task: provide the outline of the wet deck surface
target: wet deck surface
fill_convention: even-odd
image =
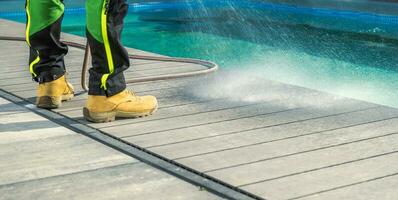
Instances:
[[[160,108],[157,114],[146,118],[123,120],[102,124],[87,123],[82,117],[82,109],[87,95],[78,96],[55,111],[88,125],[132,143],[245,190],[268,199],[397,199],[398,181],[398,110],[370,103],[336,96],[312,90],[265,80],[258,80],[257,84],[266,95],[259,98],[250,99],[238,98],[250,94],[238,90],[237,98],[230,98],[222,84],[224,80],[220,77],[229,72],[220,72],[217,76],[190,78],[132,84],[127,86],[139,94],[152,94],[159,98]],[[23,42],[0,41],[0,45],[10,47],[0,49],[0,64],[4,73],[0,73],[0,87],[18,96],[34,101],[35,85],[31,80],[27,67],[27,48]],[[127,79],[137,77],[186,71],[197,69],[201,66],[149,61],[134,61],[132,69],[126,73]],[[66,60],[67,68],[70,73],[69,80],[79,89],[81,63],[83,58],[83,51],[71,48]],[[16,35],[23,35],[23,26],[13,24],[13,30],[3,25],[10,22],[0,21],[1,34]],[[66,35],[64,39],[84,43],[84,38]],[[150,53],[129,49],[130,53],[145,55]]]

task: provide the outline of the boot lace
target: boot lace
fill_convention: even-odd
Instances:
[[[131,100],[138,101],[142,99],[138,98],[140,97],[136,95],[132,90],[128,89],[125,90],[127,94],[131,97]]]

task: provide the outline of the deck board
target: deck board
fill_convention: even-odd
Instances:
[[[264,80],[261,88],[271,94],[260,101],[233,100],[222,96],[210,96],[198,93],[206,90],[197,89],[213,78],[211,76],[199,77],[131,84],[127,86],[141,95],[150,94],[158,96],[160,107],[157,114],[147,118],[120,120],[111,123],[97,124],[86,122],[82,117],[82,108],[88,95],[79,95],[69,102],[64,103],[63,107],[55,111],[131,143],[142,147],[211,176],[268,199],[287,199],[299,197],[303,199],[334,199],[334,197],[351,197],[348,199],[361,199],[360,190],[368,188],[383,191],[370,195],[376,199],[390,199],[398,188],[397,182],[392,179],[397,176],[398,125],[398,109],[333,95],[300,87]],[[12,45],[15,52],[1,58],[9,60],[5,65],[9,78],[0,73],[0,87],[32,101],[35,95],[34,86],[27,71],[21,71],[26,64],[27,48],[21,43],[0,41],[0,44]],[[201,69],[199,65],[170,62],[159,62],[140,60],[132,60],[133,67],[126,72],[126,78],[142,77],[170,73],[177,73]],[[78,92],[82,91],[79,86],[82,57],[82,50],[70,48],[70,53],[66,58],[66,64],[71,75],[69,80],[74,83]],[[84,44],[85,40],[81,37],[65,34],[62,38]],[[142,55],[158,55],[129,48],[130,53]],[[67,177],[48,180],[53,181],[74,180]],[[69,185],[63,185],[68,189],[80,190]],[[18,114],[19,110],[9,110],[8,112]],[[0,50],[0,54],[5,54],[6,50]],[[376,184],[385,183],[382,188]],[[28,140],[15,142],[28,143]],[[49,141],[57,139],[49,137]]]
[[[226,126],[219,124],[212,126],[201,127],[178,132],[138,136],[126,139],[137,144],[158,151],[166,151],[169,149],[183,149],[188,147],[193,153],[200,154],[211,152],[221,151],[226,149],[237,148],[255,144],[270,142],[287,138],[298,137],[308,134],[315,134],[330,130],[341,129],[348,127],[390,119],[397,116],[393,113],[389,115],[385,113],[385,109],[375,110],[377,109],[366,109],[368,110],[355,111],[350,113],[330,115],[326,117],[316,117],[297,121],[293,121],[282,124],[273,125],[261,124],[250,123],[249,119],[247,123],[252,125],[250,126],[246,125],[242,120],[237,124],[231,123]],[[366,114],[373,114],[374,116],[369,116]],[[183,153],[186,157],[187,152]],[[203,132],[207,134],[198,134]],[[158,138],[155,141],[154,137]]]
[[[263,160],[305,152],[321,148],[324,148],[368,138],[391,133],[397,129],[396,121],[389,121],[388,126],[375,126],[375,128],[364,126],[359,126],[359,131],[350,132],[351,131],[345,129],[337,131],[326,132],[323,134],[308,135],[301,137],[267,143],[258,144],[245,147],[220,151],[213,153],[209,153],[201,155],[197,155],[179,159],[178,161],[184,164],[193,165],[199,170],[206,171],[235,166],[243,165],[255,162],[263,161]],[[222,157],[224,159],[218,159]],[[203,162],[205,160],[208,162]]]
[[[315,131],[323,127],[311,128],[316,124],[311,124],[312,120],[328,117],[339,114],[338,111],[329,113],[329,115],[321,116],[317,113],[305,113],[305,109],[300,110],[303,114],[298,118],[290,119],[286,118],[279,121],[274,120],[278,115],[278,114],[270,115],[261,115],[252,117],[248,117],[243,119],[231,120],[227,122],[210,124],[211,125],[190,128],[169,132],[164,132],[154,135],[145,135],[127,138],[128,140],[146,147],[154,147],[155,149],[159,148],[165,150],[168,148],[173,148],[177,149],[181,148],[185,145],[195,145],[190,149],[198,154],[220,150],[223,148],[230,148],[232,144],[240,145],[238,144],[249,142],[243,139],[251,139],[254,141],[261,142],[262,136],[269,132],[274,134],[272,136],[282,136],[275,133],[288,134],[292,130],[284,128],[294,127],[294,130]],[[279,114],[279,117],[285,116],[287,117],[296,110],[292,110],[292,111]],[[340,127],[344,124],[336,123],[334,127]],[[201,145],[206,145],[206,148],[201,148]],[[221,141],[229,141],[226,143]],[[331,126],[334,124],[327,124]],[[159,139],[154,140],[155,137]],[[167,147],[169,143],[170,147]],[[260,121],[263,123],[258,123]]]
[[[398,188],[398,173],[395,174],[391,174],[371,180],[367,180],[363,182],[356,183],[356,184],[344,187],[327,190],[318,193],[313,195],[302,198],[300,199],[309,200],[318,200],[341,199],[358,199],[379,200],[381,199],[386,200],[396,200],[396,188]]]
[[[271,159],[264,161],[257,162],[246,165],[240,166],[209,172],[208,174],[218,178],[221,178],[237,186],[243,186],[253,185],[278,179],[296,174],[301,174],[306,172],[313,171],[339,164],[344,163],[352,162],[374,156],[391,152],[398,151],[398,147],[393,143],[397,142],[398,136],[398,132],[394,135],[391,135],[378,137],[344,145],[339,145],[335,147],[317,150],[306,153],[295,154],[291,156],[287,156],[279,159]],[[249,173],[255,171],[259,172],[255,174]],[[290,166],[297,166],[294,168],[288,167]],[[260,173],[264,171],[268,173]],[[328,159],[323,159],[327,157]]]
[[[42,180],[36,180],[8,186],[0,187],[0,193],[4,194],[0,198],[1,199],[114,199],[114,198],[127,200],[134,199],[140,199],[153,200],[164,199],[177,200],[181,199],[200,200],[219,200],[222,199],[205,191],[200,191],[195,187],[190,185],[158,170],[151,168],[142,163],[132,163],[109,168],[105,168],[66,175],[53,177]]]
[[[201,191],[196,187],[148,165],[82,135],[74,132],[33,113],[25,108],[0,98],[0,171],[0,199],[28,199],[109,199],[117,197],[117,199],[145,199],[149,200],[168,199],[210,199],[215,200],[220,198],[205,191]]]
[[[106,148],[101,144],[94,142],[90,139],[69,130],[30,112],[22,112],[0,116],[0,142],[0,178],[0,185],[12,184],[18,182],[22,182],[70,173],[78,172],[84,170],[91,170],[99,168],[114,166],[122,164],[139,162],[131,158],[112,149]],[[27,110],[6,101],[2,101],[0,104],[12,108],[20,109],[25,111]]]
[[[264,104],[243,104],[245,105],[240,105],[223,109],[205,112],[197,114],[193,114],[188,116],[181,116],[159,120],[153,120],[147,119],[150,121],[142,122],[132,123],[115,127],[110,127],[100,129],[113,134],[119,137],[123,137],[137,135],[155,134],[160,132],[167,131],[172,131],[185,128],[191,127],[202,126],[207,125],[213,123],[226,122],[232,120],[258,115],[261,115],[278,112],[284,112],[289,109],[273,106],[265,107]],[[127,130],[135,130],[134,132],[130,132]]]
[[[254,191],[258,194],[266,196],[271,199],[289,199],[296,198],[307,195],[315,194],[322,191],[338,187],[342,187],[357,183],[366,181],[392,174],[396,174],[398,171],[397,167],[393,167],[398,165],[398,152],[371,158],[333,167],[325,168],[321,170],[315,171],[266,182],[259,184],[243,187],[245,189],[249,191]],[[355,173],[358,169],[362,169],[360,173]],[[381,185],[379,187],[385,187],[387,186]],[[397,185],[389,185],[395,187]]]

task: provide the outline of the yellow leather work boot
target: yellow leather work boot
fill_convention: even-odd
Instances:
[[[147,116],[153,114],[157,110],[158,106],[157,99],[153,96],[137,96],[132,92],[128,90],[125,90],[115,95],[110,97],[103,96],[89,95],[86,105],[83,109],[83,113],[86,120],[97,123],[114,121],[116,117],[123,118],[129,118],[142,117]]]
[[[65,76],[65,75],[53,81],[39,84],[37,91],[37,93],[36,106],[41,108],[50,109],[58,108],[61,105],[62,101],[66,101],[72,99],[74,96],[74,90],[72,85],[66,81]]]

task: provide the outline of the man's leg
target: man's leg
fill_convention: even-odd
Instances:
[[[87,38],[91,51],[93,67],[90,69],[89,88],[89,94],[87,104],[84,110],[84,115],[87,120],[95,122],[103,122],[112,121],[117,117],[127,117],[125,118],[145,116],[151,114],[157,110],[157,102],[155,97],[151,96],[139,97],[126,90],[125,78],[123,72],[130,66],[128,54],[120,40],[123,27],[123,20],[127,13],[128,6],[124,0],[86,0],[87,26]]]
[[[126,87],[123,71],[127,69],[130,65],[127,51],[125,49],[121,43],[120,39],[123,26],[123,20],[127,13],[128,7],[124,0],[86,0],[87,24],[87,30],[86,32],[92,56],[92,64],[94,66],[90,69],[89,88],[89,95],[112,96],[119,93],[125,89]]]
[[[62,100],[70,99],[73,95],[73,90],[71,86],[66,83],[64,75],[65,71],[64,57],[68,50],[67,46],[60,42],[61,23],[62,21],[64,10],[64,6],[61,0],[26,0],[27,25],[26,30],[26,40],[30,48],[29,69],[32,75],[33,79],[39,83],[37,103],[38,107],[49,108],[56,108],[60,105]]]

